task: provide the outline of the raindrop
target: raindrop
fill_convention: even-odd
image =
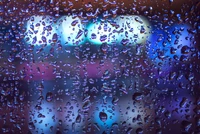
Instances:
[[[107,114],[104,112],[100,112],[99,115],[99,117],[102,122],[106,122],[108,118]]]
[[[144,97],[142,93],[137,92],[133,94],[132,99],[135,101],[141,101],[143,98]]]
[[[47,102],[51,102],[53,99],[53,93],[52,92],[48,92],[46,95],[46,100]]]
[[[81,115],[78,115],[76,118],[76,123],[80,123],[81,121]]]

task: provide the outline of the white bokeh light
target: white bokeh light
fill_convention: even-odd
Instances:
[[[125,45],[129,44],[132,45],[139,44],[143,43],[149,38],[151,29],[150,30],[150,25],[145,18],[139,16],[131,15],[121,15],[116,18],[115,21],[118,26],[117,30],[119,33],[118,42],[121,44]]]
[[[84,26],[81,22],[81,20],[77,17],[68,16],[64,16],[60,18],[57,22],[57,26],[58,34],[60,38],[62,44],[64,45],[64,44],[73,46],[80,45],[85,42]]]
[[[45,44],[49,45],[52,41],[53,35],[56,34],[55,26],[54,25],[53,18],[49,16],[31,16],[27,22],[26,25],[25,40],[28,44],[35,45],[40,45]]]
[[[87,30],[88,28],[88,33],[87,37],[90,42],[96,45],[101,45],[103,43],[111,44],[116,42],[118,38],[118,34],[119,35],[115,30],[116,29],[113,25],[112,26],[110,22],[101,22],[99,21],[95,23],[91,23],[88,27]]]

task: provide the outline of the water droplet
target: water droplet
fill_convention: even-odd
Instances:
[[[107,114],[104,112],[100,112],[99,115],[99,117],[102,122],[106,122],[108,117],[107,118]]]
[[[81,115],[78,115],[76,118],[76,123],[80,123],[81,121]]]
[[[136,101],[141,101],[143,98],[144,97],[142,93],[137,92],[133,94],[132,99]]]
[[[53,93],[52,92],[48,92],[46,95],[46,100],[47,102],[51,102],[53,99]]]

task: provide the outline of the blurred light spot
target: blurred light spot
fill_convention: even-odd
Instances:
[[[128,44],[132,45],[144,43],[149,37],[150,35],[150,31],[151,29],[149,23],[143,17],[132,15],[133,16],[125,15],[121,15],[123,16],[118,16],[115,20],[118,26],[117,29],[118,34],[119,32],[118,43],[119,43],[123,45],[127,45]]]
[[[111,25],[111,23],[106,21],[104,22],[99,21],[95,23],[90,23],[88,26],[87,31],[88,29],[88,33],[87,37],[89,41],[95,45],[101,45],[103,43],[111,44],[116,42],[118,38],[118,34],[119,35],[115,30],[115,27]]]
[[[81,20],[77,17],[73,18],[72,16],[64,16],[60,18],[57,22],[58,32],[59,37],[60,35],[61,42],[62,44],[71,45],[82,45],[80,44],[84,43],[85,39],[85,34],[84,27],[81,23]]]
[[[52,108],[53,108],[51,104],[43,103],[42,105],[41,103],[41,108],[43,108],[39,110],[34,107],[32,107],[32,110],[33,114],[29,116],[31,116],[31,122],[34,122],[34,124],[36,128],[37,131],[41,133],[43,132],[44,133],[48,133],[54,130],[49,128],[54,128],[55,130],[54,126],[56,125],[56,120],[54,112]]]
[[[94,122],[98,124],[100,127],[104,127],[104,129],[107,125],[107,127],[111,127],[113,124],[118,122],[119,114],[119,108],[118,110],[117,106],[112,105],[111,100],[110,100],[105,104],[98,104],[97,103],[96,108],[94,112]]]
[[[55,28],[53,22],[53,18],[49,16],[31,16],[29,20],[28,20],[26,25],[25,40],[28,44],[35,45],[39,45],[46,44],[48,45],[53,42],[52,41],[53,35],[56,33]]]
[[[179,61],[182,55],[187,55],[185,56],[190,57],[191,51],[190,53],[190,48],[192,45],[190,40],[191,34],[190,36],[187,30],[190,28],[189,26],[184,24],[185,25],[175,25],[168,29],[170,30],[166,31],[168,30],[159,30],[155,29],[151,37],[148,50],[148,55],[149,57],[155,65],[169,68],[170,65],[169,64],[170,62]]]

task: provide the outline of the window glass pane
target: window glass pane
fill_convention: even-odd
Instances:
[[[181,133],[196,134],[200,133],[200,74],[199,70],[200,66],[200,4],[199,0],[161,0],[157,1],[147,0],[92,0],[0,0],[0,122],[0,134],[38,134],[106,134],[153,134],[170,133],[177,134]]]

